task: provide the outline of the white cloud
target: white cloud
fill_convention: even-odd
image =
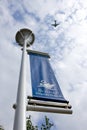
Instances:
[[[0,60],[0,84],[1,88],[0,97],[0,111],[0,120],[1,124],[6,128],[4,129],[12,130],[14,117],[14,110],[12,110],[12,106],[16,99],[17,88],[19,72],[20,63],[21,55],[20,47],[17,46],[15,42],[15,35],[18,30],[25,27],[31,29],[35,33],[36,39],[34,44],[32,48],[36,50],[41,51],[49,52],[52,58],[51,63],[62,90],[65,97],[70,100],[70,102],[73,107],[73,115],[70,116],[66,115],[60,115],[52,114],[52,116],[48,114],[49,117],[53,119],[54,123],[59,130],[67,129],[71,129],[71,130],[75,129],[84,130],[87,126],[86,119],[87,121],[86,109],[87,105],[86,100],[87,96],[87,75],[86,77],[87,71],[87,43],[87,15],[87,4],[86,0],[81,0],[77,1],[73,0],[68,1],[58,0],[60,1],[54,0],[50,1],[46,0],[29,1],[27,0],[19,1],[21,0],[16,1],[12,0],[4,0],[4,2],[1,0],[0,3]],[[32,117],[34,122],[38,122],[41,114],[39,113],[36,114],[32,113]],[[54,19],[57,19],[60,24],[57,28],[50,27]],[[19,15],[17,16],[15,15],[18,10]]]

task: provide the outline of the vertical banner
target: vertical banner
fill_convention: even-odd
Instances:
[[[35,99],[36,98],[47,100],[55,101],[64,102],[69,102],[67,101],[66,101],[62,93],[59,85],[57,81],[53,71],[49,62],[49,55],[46,53],[36,52],[30,51],[29,53],[28,51],[30,62],[30,68],[32,88],[32,95]]]

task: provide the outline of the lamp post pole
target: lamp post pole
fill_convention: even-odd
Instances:
[[[17,98],[17,106],[15,114],[14,129],[15,130],[26,130],[26,69],[25,71],[26,67],[26,41],[24,41],[24,45],[22,54],[21,65],[19,79],[18,89]]]
[[[13,130],[26,130],[26,54],[27,56],[26,51],[26,47],[31,45],[31,43],[32,45],[34,40],[34,36],[33,34],[30,30],[26,29],[21,29],[21,30],[17,32],[16,36],[16,40],[19,44],[19,45],[23,46],[23,50],[22,55],[21,64],[19,78],[18,90],[17,95],[17,102],[16,100],[17,107],[15,113],[14,125]]]

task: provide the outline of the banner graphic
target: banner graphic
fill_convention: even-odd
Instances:
[[[50,100],[62,102],[69,102],[67,101],[66,101],[62,93],[59,85],[57,81],[53,71],[49,62],[49,58],[48,55],[45,55],[37,53],[29,52],[30,64],[31,77],[32,89],[32,95],[34,98],[38,98],[46,100]]]

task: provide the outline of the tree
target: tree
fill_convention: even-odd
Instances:
[[[53,125],[54,124],[49,122],[49,119],[46,115],[45,117],[45,123],[42,123],[40,129],[41,130],[50,130],[50,129]],[[31,117],[30,115],[27,119],[26,124],[26,129],[29,130],[39,130],[38,127],[39,126],[35,126],[32,124]]]
[[[42,123],[41,130],[50,130],[50,129],[53,125],[54,124],[49,122],[49,119],[46,115],[45,117],[45,124]]]
[[[0,125],[0,130],[4,130],[3,126]]]
[[[29,130],[38,130],[38,126],[35,126],[32,124],[31,117],[30,115],[29,117],[27,117],[26,125],[26,129]]]

